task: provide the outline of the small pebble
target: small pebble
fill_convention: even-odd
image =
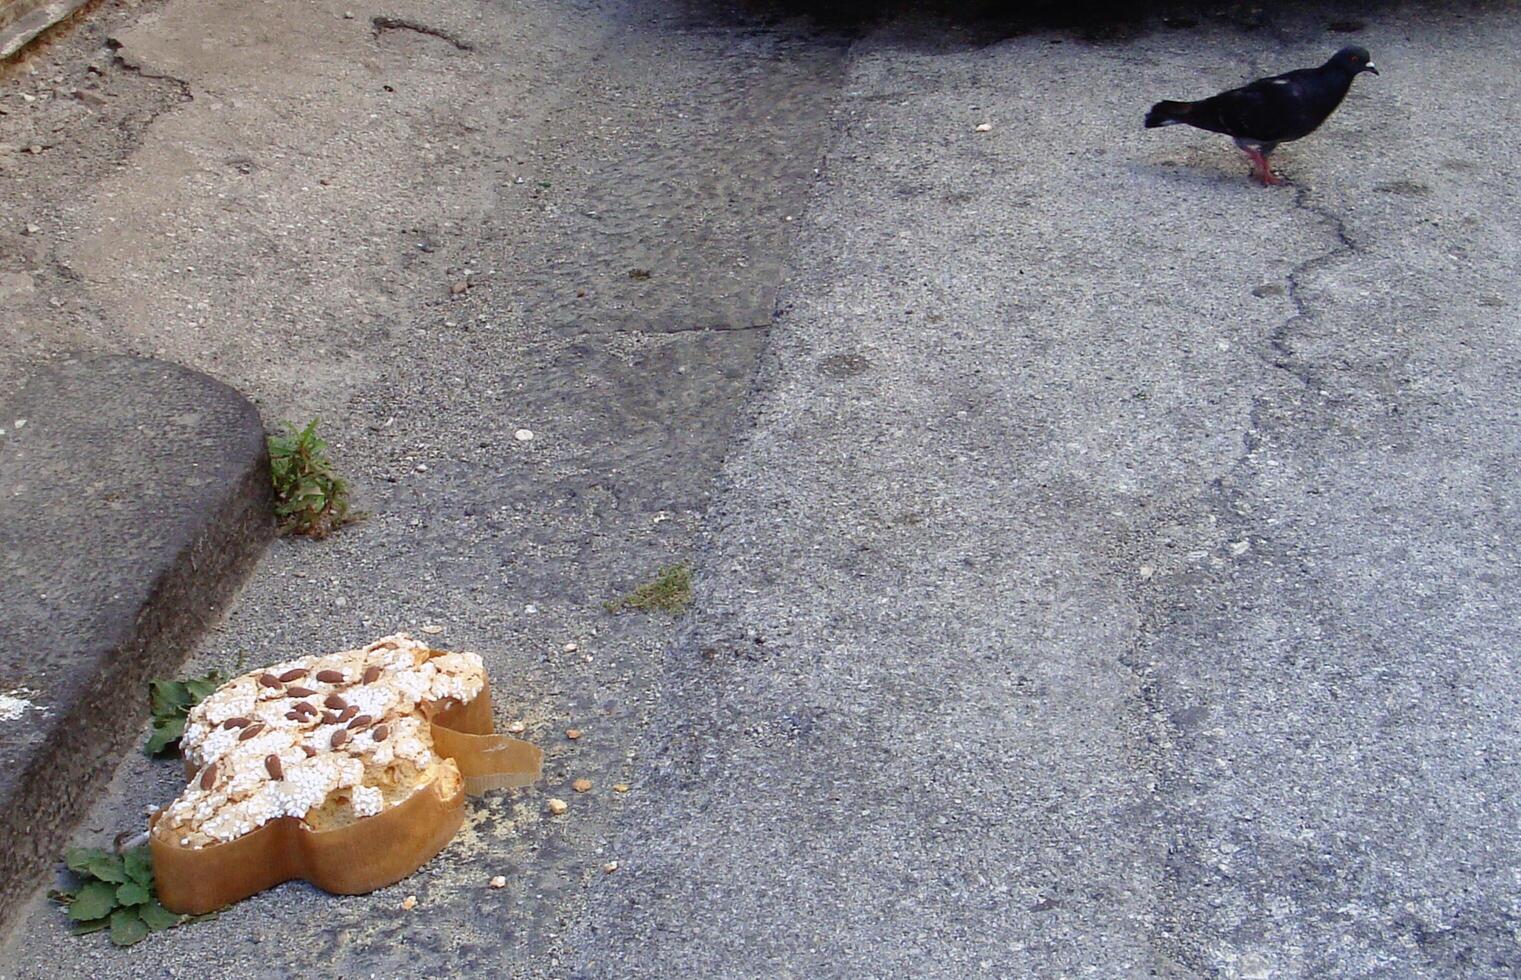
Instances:
[[[575,642],[570,642],[565,644],[563,648],[564,652],[571,653],[578,651],[578,646]]]
[[[581,730],[576,728],[570,728],[565,731],[566,738],[572,740],[578,740],[583,734]]]
[[[510,723],[506,727],[506,731],[511,734],[522,734],[526,729],[525,723],[521,721],[515,721]]]
[[[427,634],[434,635],[444,632],[444,626],[433,624],[428,624],[421,627],[421,631]]]
[[[409,895],[401,902],[401,908],[404,910],[409,911],[415,908],[419,902],[415,895]]]
[[[552,798],[547,801],[546,808],[552,815],[562,815],[568,811],[568,805],[564,800],[556,798]]]
[[[506,876],[498,875],[491,878],[488,886],[495,889],[505,888],[507,882]]]
[[[990,132],[993,126],[989,123],[982,123],[976,126],[976,132]]]
[[[612,786],[613,791],[619,793],[626,793],[631,789],[630,785],[625,783],[619,783]]]
[[[609,874],[616,872],[619,868],[619,862],[615,861],[606,862],[602,867],[603,872]]]
[[[572,782],[572,789],[579,793],[589,792],[593,787],[593,783],[588,779],[584,778],[580,778]]]
[[[530,441],[534,438],[534,434],[531,430],[524,428],[520,428],[514,433],[514,437],[519,441],[524,442]]]

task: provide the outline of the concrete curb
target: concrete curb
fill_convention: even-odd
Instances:
[[[70,832],[128,744],[136,741],[146,710],[145,682],[151,677],[172,674],[243,581],[273,535],[269,460],[258,409],[236,391],[198,372],[148,359],[106,356],[73,358],[41,370],[0,411],[0,773],[0,921],[56,862]]]
[[[0,61],[20,52],[28,43],[84,5],[87,0],[0,0]]]

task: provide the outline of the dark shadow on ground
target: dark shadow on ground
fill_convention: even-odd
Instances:
[[[1307,25],[1315,24],[1333,38],[1352,40],[1369,25],[1408,3],[1368,0],[1338,3],[1310,0],[1212,0],[1162,0],[1158,2],[1111,0],[744,0],[704,4],[710,14],[728,8],[745,21],[773,24],[801,19],[830,34],[857,34],[887,20],[912,17],[923,23],[923,43],[928,46],[986,46],[1010,38],[1038,32],[1062,33],[1080,42],[1099,44],[1124,42],[1155,31],[1189,31],[1203,26],[1225,24],[1277,38],[1289,33],[1301,37]],[[1476,12],[1496,6],[1498,0],[1473,0],[1443,7],[1468,7]]]

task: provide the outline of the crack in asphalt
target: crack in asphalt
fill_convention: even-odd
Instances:
[[[1148,647],[1170,624],[1169,606],[1175,593],[1161,577],[1146,590],[1134,585],[1126,591],[1138,617],[1121,663],[1135,675],[1139,716],[1135,735],[1143,742],[1136,754],[1136,767],[1151,783],[1150,799],[1160,802],[1178,791],[1178,773],[1169,771],[1164,757],[1174,742],[1186,735],[1168,716],[1155,664],[1149,661]],[[1284,278],[1286,294],[1294,311],[1274,326],[1260,359],[1268,367],[1291,375],[1310,391],[1322,391],[1317,371],[1289,347],[1294,329],[1320,315],[1304,295],[1304,277],[1359,251],[1359,244],[1350,236],[1344,217],[1324,205],[1314,202],[1310,188],[1295,183],[1292,207],[1319,220],[1334,237],[1334,242],[1292,267]],[[1162,962],[1175,968],[1208,972],[1209,965],[1197,943],[1197,930],[1181,912],[1182,905],[1171,900],[1177,887],[1172,865],[1185,844],[1173,831],[1165,842],[1158,875],[1159,887],[1169,899],[1155,908],[1158,918],[1149,933],[1149,943]],[[1263,413],[1274,394],[1265,390],[1252,399],[1238,457],[1219,475],[1202,488],[1196,500],[1219,521],[1217,530],[1228,537],[1251,536],[1248,522],[1236,505],[1243,493],[1234,483],[1235,475],[1251,465],[1253,455],[1262,443]],[[1156,527],[1182,519],[1189,506],[1153,510],[1150,528],[1138,537],[1154,539]]]
[[[1298,263],[1285,275],[1285,294],[1294,308],[1293,313],[1273,328],[1267,339],[1268,352],[1262,357],[1272,368],[1283,371],[1295,378],[1308,390],[1321,391],[1316,371],[1290,348],[1290,337],[1298,324],[1315,319],[1317,314],[1303,294],[1303,277],[1358,251],[1360,245],[1349,235],[1345,218],[1325,206],[1312,202],[1312,193],[1306,185],[1294,184],[1293,209],[1309,214],[1324,223],[1337,239],[1333,246]],[[1232,470],[1246,463],[1262,442],[1258,434],[1264,395],[1254,399],[1248,417],[1248,425],[1242,436],[1242,452]]]
[[[733,333],[757,330],[765,330],[770,328],[772,324],[768,321],[763,323],[733,325],[727,324],[684,326],[655,331],[618,331],[622,332],[632,332],[662,334],[693,333]]]
[[[406,30],[443,40],[461,51],[475,51],[474,45],[446,31],[426,25],[411,19],[386,16],[374,16],[371,21],[376,36],[388,30]]]
[[[176,100],[155,106],[139,125],[133,149],[141,145],[144,139],[143,135],[154,125],[159,117],[180,106],[194,101],[193,89],[188,81],[172,75],[155,73],[144,70],[142,66],[131,63],[118,53],[114,59],[115,64],[124,71],[137,77],[148,80],[166,82],[179,90]],[[130,155],[132,151],[123,154],[122,159]],[[120,47],[119,42],[113,42],[113,46]]]
[[[1163,576],[1144,586],[1133,582],[1124,589],[1137,618],[1119,662],[1134,677],[1136,718],[1130,734],[1136,746],[1132,762],[1139,776],[1150,782],[1148,798],[1157,803],[1177,791],[1177,774],[1168,771],[1165,758],[1170,747],[1184,734],[1169,717],[1156,668],[1147,651],[1172,620],[1168,610],[1174,593]],[[1285,291],[1294,311],[1271,330],[1261,359],[1265,365],[1295,377],[1306,389],[1320,390],[1316,371],[1289,348],[1290,338],[1296,327],[1319,316],[1303,293],[1304,277],[1358,251],[1359,245],[1350,235],[1344,218],[1328,207],[1314,202],[1308,186],[1295,184],[1292,206],[1322,222],[1334,237],[1334,242],[1295,265],[1285,276]],[[1235,505],[1242,492],[1231,485],[1233,476],[1249,465],[1261,443],[1262,413],[1272,395],[1264,391],[1253,398],[1242,437],[1242,450],[1230,466],[1200,489],[1197,497],[1180,499],[1174,507],[1156,507],[1146,528],[1136,530],[1135,541],[1155,541],[1157,528],[1183,519],[1193,511],[1187,500],[1203,504],[1203,511],[1220,519],[1219,529],[1228,535],[1249,534],[1247,523]],[[1207,970],[1207,964],[1189,941],[1195,931],[1174,902],[1164,900],[1153,909],[1158,918],[1148,931],[1148,943],[1160,962],[1176,968]],[[1171,865],[1183,842],[1169,836],[1159,857],[1158,880],[1162,893],[1170,895],[1175,886]],[[1155,552],[1150,545],[1141,551]]]
[[[1357,243],[1349,236],[1344,218],[1322,205],[1312,203],[1309,187],[1295,184],[1293,206],[1297,210],[1310,214],[1325,223],[1337,238],[1335,246],[1296,265],[1285,277],[1286,294],[1296,310],[1291,316],[1277,326],[1268,338],[1269,346],[1276,356],[1272,363],[1274,367],[1287,371],[1309,387],[1314,387],[1315,375],[1312,369],[1289,348],[1289,337],[1297,323],[1315,318],[1315,314],[1302,294],[1304,276],[1357,251]]]

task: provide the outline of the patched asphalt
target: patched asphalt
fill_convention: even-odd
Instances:
[[[1150,100],[1205,95],[1250,76],[1320,61],[1348,38],[1312,14],[1280,14],[1260,29],[1214,20],[1085,39],[1057,29],[927,44],[940,23],[911,18],[886,25],[856,44],[827,169],[814,191],[742,445],[727,460],[692,624],[668,655],[671,678],[650,729],[659,747],[614,854],[622,863],[575,934],[578,976],[1509,976],[1517,973],[1517,637],[1515,329],[1514,17],[1500,10],[1372,17],[1357,35],[1385,72],[1362,80],[1323,131],[1277,156],[1293,186],[1263,190],[1227,141],[1184,129],[1140,130]]]
[[[79,202],[41,200],[21,307],[28,321],[207,362],[267,405],[267,415],[325,415],[372,518],[320,545],[275,548],[195,667],[331,646],[400,626],[444,625],[441,643],[482,650],[501,690],[501,720],[521,719],[550,750],[542,789],[478,804],[462,840],[402,886],[338,900],[290,885],[123,953],[70,937],[39,899],[8,960],[17,975],[1506,977],[1517,972],[1516,15],[1499,5],[1346,12],[1305,7],[1018,21],[882,12],[842,28],[698,5],[385,11],[410,17],[473,46],[405,29],[371,32],[366,9],[283,51],[290,77],[269,82],[307,135],[334,125],[347,139],[319,142],[317,185],[300,139],[238,153],[245,164],[194,167],[164,208],[151,173],[124,169]],[[1342,110],[1274,161],[1294,183],[1256,187],[1229,141],[1139,127],[1155,98],[1202,96],[1249,78],[1367,45],[1384,74],[1359,80]],[[187,56],[174,18],[142,20],[125,36],[147,67],[116,82],[188,77],[190,103],[155,81],[156,112],[130,162],[233,158],[226,114],[277,133],[260,101],[220,90],[215,59]],[[608,615],[600,606],[665,562],[690,557],[695,601],[678,623]],[[110,834],[177,790],[173,768],[129,758],[79,838]],[[299,86],[304,64],[326,66],[319,100]],[[38,355],[54,336],[1,324]],[[150,313],[156,333],[105,329]],[[223,30],[263,8],[225,7]],[[571,804],[567,819],[545,815],[543,798]]]

